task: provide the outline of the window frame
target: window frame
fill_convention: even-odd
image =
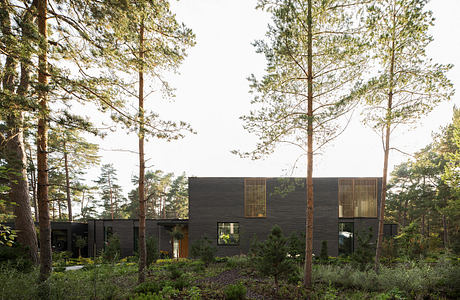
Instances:
[[[227,221],[223,222],[217,222],[217,229],[216,238],[216,242],[218,246],[239,246],[240,244],[241,239],[240,232],[240,222],[234,222]],[[237,228],[238,232],[237,231],[238,236],[238,240],[237,243],[221,243],[219,242],[220,238],[219,233],[219,228],[220,230],[219,224],[232,224],[230,223],[237,224]]]
[[[244,181],[244,217],[247,218],[266,218],[267,216],[267,193],[266,182],[266,178],[245,178]],[[247,209],[250,204],[248,204],[247,186],[248,186],[247,182],[252,182],[259,181],[263,181],[263,204],[264,214],[263,216],[253,215],[249,215],[249,210]]]

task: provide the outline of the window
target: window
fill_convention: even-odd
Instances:
[[[244,184],[245,213],[245,217],[266,217],[266,180],[262,178],[253,178],[249,179],[245,179]]]
[[[108,227],[104,227],[104,240],[105,244],[107,244],[109,240],[113,235],[113,228],[110,226],[106,226]]]
[[[354,242],[353,231],[354,224],[350,222],[340,222],[339,225],[339,255],[349,255],[353,253],[353,246]]]
[[[218,223],[218,245],[238,245],[239,243],[240,236],[239,235],[239,223]]]
[[[343,218],[364,217],[377,217],[377,179],[339,179],[339,217]]]

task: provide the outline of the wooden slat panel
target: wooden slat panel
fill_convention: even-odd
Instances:
[[[266,217],[266,182],[265,178],[248,178],[244,180],[245,186],[244,184],[245,217]]]

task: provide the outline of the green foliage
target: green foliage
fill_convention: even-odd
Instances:
[[[119,238],[117,234],[113,234],[109,239],[106,245],[102,255],[104,260],[109,262],[113,262],[117,260],[120,256],[120,242]]]
[[[250,261],[248,257],[243,255],[240,255],[236,256],[228,257],[226,264],[229,268],[237,269],[241,269],[249,266],[251,262]]]
[[[358,244],[356,249],[351,256],[351,259],[354,264],[358,265],[361,270],[364,270],[368,265],[372,263],[374,257],[375,251],[375,245],[371,242],[373,237],[372,227],[370,227],[367,233],[363,232],[358,233],[357,238]]]
[[[246,288],[242,283],[237,283],[239,284],[231,284],[226,286],[224,290],[224,295],[226,300],[241,300],[246,298],[247,289]]]
[[[155,294],[159,293],[163,288],[164,286],[164,284],[158,281],[146,281],[136,286],[133,290],[134,293],[139,294],[146,294],[150,293]]]
[[[157,259],[159,259],[160,253],[158,249],[158,244],[157,240],[153,237],[150,237],[146,239],[146,252],[147,250],[146,257],[146,265],[148,266],[155,262],[156,262]]]
[[[136,294],[135,296],[130,298],[132,300],[162,300],[164,299],[163,296],[153,293],[147,292],[149,293],[144,293]]]
[[[34,265],[30,258],[28,253],[28,249],[24,246],[18,244],[14,244],[16,245],[10,246],[0,245],[0,267],[12,268],[20,272],[28,272],[32,271]]]
[[[191,287],[188,291],[188,295],[190,298],[190,300],[200,300],[201,298],[201,293],[199,288],[194,286],[195,287]]]
[[[179,290],[181,291],[190,286],[191,284],[191,280],[190,276],[186,273],[184,273],[182,274],[172,282],[174,288]]]
[[[287,275],[294,270],[294,266],[292,260],[288,259],[287,256],[289,250],[287,240],[282,233],[281,229],[278,225],[274,225],[270,233],[264,242],[254,242],[251,246],[252,259],[254,266],[261,274],[265,275],[274,276],[276,285],[278,285],[278,279],[283,276]]]
[[[0,246],[4,245],[10,247],[12,247],[13,246],[16,235],[16,231],[11,229],[10,227],[2,224],[0,224]]]
[[[401,229],[401,234],[395,237],[398,247],[400,255],[407,257],[411,259],[416,259],[427,254],[427,247],[426,240],[418,231],[418,223],[412,223],[406,227]]]
[[[296,260],[301,263],[304,262],[305,258],[305,232],[297,233],[294,232],[289,235],[288,240],[288,253],[290,257],[295,259]]]
[[[169,271],[169,277],[174,280],[175,279],[179,278],[182,274],[183,272],[178,264],[171,264],[167,266],[167,270]]]
[[[320,256],[320,260],[325,262],[328,261],[328,252],[327,241],[323,240],[321,245]]]
[[[200,239],[195,241],[191,246],[191,256],[195,258],[198,258],[207,266],[212,262],[215,260],[215,254],[217,250],[215,246],[213,246],[211,241],[206,237],[204,237]]]

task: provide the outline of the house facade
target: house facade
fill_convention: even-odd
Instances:
[[[249,178],[227,177],[190,177],[189,182],[189,215],[188,226],[189,244],[205,236],[211,240],[217,248],[217,256],[230,256],[248,252],[251,241],[255,236],[260,240],[266,239],[273,225],[278,224],[286,235],[295,232],[304,234],[306,217],[306,189],[305,178]],[[313,178],[314,197],[313,252],[319,256],[322,241],[327,241],[329,256],[352,253],[357,244],[357,234],[372,229],[374,240],[377,235],[379,206],[381,190],[381,178]]]

